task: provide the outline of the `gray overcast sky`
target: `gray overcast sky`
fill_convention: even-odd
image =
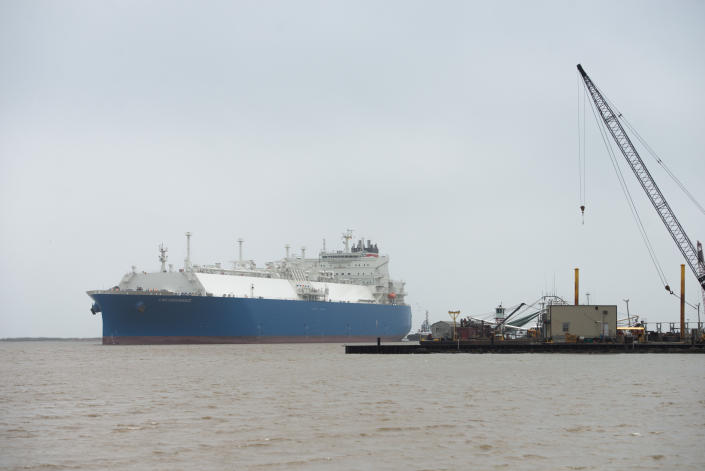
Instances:
[[[0,313],[0,336],[101,336],[101,320],[89,314],[86,290],[114,286],[133,263],[144,270],[158,270],[157,245],[167,243],[171,262],[180,267],[185,254],[184,231],[193,231],[193,259],[197,264],[233,260],[237,236],[245,239],[245,254],[260,264],[284,256],[284,243],[316,253],[325,237],[329,248],[341,244],[339,236],[347,227],[376,242],[391,258],[391,275],[406,280],[416,330],[427,308],[433,320],[448,318],[447,310],[461,308],[463,315],[488,313],[499,303],[531,302],[552,289],[571,301],[574,267],[581,267],[581,292],[590,291],[592,303],[623,305],[629,297],[631,311],[651,321],[678,321],[678,300],[664,293],[636,227],[592,118],[587,125],[587,217],[581,226],[578,183],[578,85],[575,65],[579,62],[697,198],[705,204],[703,133],[705,126],[705,3],[696,1],[546,2],[283,1],[221,2],[134,1],[36,2],[0,0]],[[629,170],[623,169],[671,286],[678,286],[682,257]],[[691,238],[705,241],[705,219],[649,157],[645,160]],[[693,303],[702,302],[694,276],[687,272],[687,299]]]

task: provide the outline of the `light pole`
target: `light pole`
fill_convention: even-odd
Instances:
[[[689,319],[690,318],[686,318],[686,322],[685,325],[686,331],[688,331]],[[690,331],[690,332],[692,336],[692,328]],[[691,340],[692,342],[692,338],[691,336]]]
[[[448,311],[449,314],[453,321],[453,340],[456,340],[456,320],[460,313],[460,311]]]
[[[588,305],[590,305],[590,293],[588,292],[586,292],[587,302]]]

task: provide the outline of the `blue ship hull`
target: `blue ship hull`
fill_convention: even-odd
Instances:
[[[243,343],[352,342],[368,342],[380,338],[386,341],[398,341],[411,330],[411,313],[410,306],[331,302],[219,297],[163,295],[151,294],[91,293],[92,297],[98,306],[103,318],[103,344]]]

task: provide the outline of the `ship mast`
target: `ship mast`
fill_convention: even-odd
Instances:
[[[162,242],[159,246],[159,254],[160,252],[159,258],[158,258],[161,263],[161,272],[166,272],[166,263],[168,258],[167,254],[166,254],[168,250],[164,245]]]
[[[345,233],[341,234],[344,241],[345,249],[346,254],[350,251],[349,246],[349,242],[352,238],[353,236],[353,232],[351,229],[347,229]]]
[[[187,253],[185,261],[185,269],[186,271],[190,271],[191,267],[190,250],[190,241],[191,235],[190,231],[185,233],[187,240]]]
[[[425,319],[421,326],[421,331],[424,332],[430,332],[429,312],[427,309],[425,312]]]
[[[243,265],[243,257],[242,250],[244,239],[238,237],[237,242],[239,247],[238,248],[238,265],[241,266]]]

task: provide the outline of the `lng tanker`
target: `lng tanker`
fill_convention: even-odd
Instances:
[[[405,302],[405,282],[390,279],[388,268],[389,256],[380,254],[377,245],[361,239],[351,245],[352,231],[343,234],[344,250],[327,251],[324,244],[317,258],[307,258],[303,247],[300,255],[291,254],[287,244],[285,258],[259,267],[251,260],[242,260],[242,239],[238,239],[239,259],[227,268],[222,264],[202,265],[191,264],[190,256],[190,233],[186,233],[187,253],[183,268],[175,270],[171,264],[167,266],[167,249],[160,244],[159,258],[161,270],[154,272],[137,271],[135,267],[123,277],[119,284],[110,289],[87,291],[94,302],[91,308],[93,314],[101,313],[103,322],[103,344],[248,343],[341,342],[369,342],[379,338],[388,341],[398,341],[408,333],[411,327],[411,310]]]

